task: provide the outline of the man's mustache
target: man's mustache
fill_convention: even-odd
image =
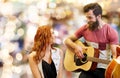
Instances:
[[[89,28],[89,29],[93,31],[97,29],[98,29],[99,23],[98,21],[94,22],[90,22],[92,21],[88,22]]]

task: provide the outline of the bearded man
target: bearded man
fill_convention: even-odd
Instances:
[[[76,32],[65,39],[64,43],[67,47],[68,48],[73,51],[76,56],[81,59],[82,58],[84,58],[83,49],[82,47],[77,45],[75,42],[76,41],[82,37],[84,37],[85,41],[86,44],[87,42],[87,45],[92,46],[94,48],[99,50],[99,56],[98,58],[107,60],[113,58],[111,59],[116,58],[117,54],[116,51],[116,47],[119,43],[118,35],[117,31],[114,30],[109,24],[105,23],[102,19],[102,10],[101,6],[97,3],[91,3],[84,6],[83,10],[87,19],[88,23],[79,28]],[[107,64],[99,63],[97,63],[97,65],[95,69],[94,70],[90,70],[86,71],[82,70],[79,76],[79,78],[105,78],[104,76],[105,70],[107,66]]]

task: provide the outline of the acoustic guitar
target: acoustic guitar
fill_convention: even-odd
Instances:
[[[107,64],[111,61],[108,60],[100,59],[97,57],[95,57],[96,53],[98,53],[98,50],[96,51],[97,50],[90,46],[85,46],[81,41],[77,40],[75,43],[83,48],[88,48],[84,50],[83,49],[83,53],[85,57],[81,59],[76,57],[75,53],[73,52],[69,49],[66,50],[64,61],[64,66],[67,71],[78,71],[82,70],[87,71],[92,69],[96,69],[91,67],[96,67],[93,65],[97,65],[94,63],[99,63],[97,62]]]
[[[112,60],[109,64],[105,72],[105,78],[120,78],[120,74],[119,76],[120,72],[120,56],[116,57],[118,58]],[[120,47],[117,47],[116,51],[117,49],[117,53],[120,53]]]

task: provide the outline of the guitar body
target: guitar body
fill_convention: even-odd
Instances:
[[[91,66],[92,66],[92,62],[90,61],[88,61],[84,64],[79,66],[75,64],[74,59],[75,53],[68,49],[67,48],[65,55],[64,62],[64,66],[67,71],[75,71],[80,69],[81,70],[87,71],[90,70]],[[86,51],[83,51],[83,53],[85,53],[91,57],[94,57],[94,48],[89,46],[89,48],[88,46]],[[78,45],[80,45],[82,47],[87,47],[83,44],[81,43],[83,42],[78,41],[74,42]]]
[[[117,59],[113,59],[109,64],[105,72],[105,78],[120,78],[120,74],[119,76],[120,72],[120,55]]]
[[[113,78],[120,78],[120,63],[117,63],[113,72]],[[120,60],[120,59],[119,58],[119,60]]]
[[[112,75],[115,67],[117,63],[115,60],[116,59],[113,59],[108,66],[105,72],[105,78],[112,78]]]

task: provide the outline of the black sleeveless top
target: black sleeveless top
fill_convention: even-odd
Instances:
[[[54,62],[52,61],[51,65],[50,63],[49,65],[46,61],[42,60],[42,66],[44,78],[56,78],[57,76],[57,74]]]

